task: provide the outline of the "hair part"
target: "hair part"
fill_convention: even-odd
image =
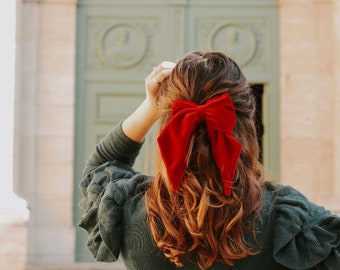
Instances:
[[[228,197],[224,195],[220,172],[214,161],[210,143],[204,123],[200,124],[191,139],[187,156],[187,169],[177,192],[172,191],[163,161],[157,152],[157,158],[155,178],[145,196],[146,207],[152,236],[156,244],[173,263],[180,267],[186,261],[194,262],[202,269],[208,269],[216,260],[232,266],[234,260],[240,259],[257,253],[258,249],[249,246],[245,241],[244,235],[252,231],[255,238],[255,223],[258,218],[262,203],[262,195],[261,191],[263,168],[259,160],[259,149],[254,118],[255,106],[255,101],[248,83],[240,69],[232,59],[219,52],[192,52],[183,57],[177,64],[169,78],[161,86],[158,103],[161,110],[161,116],[159,122],[159,133],[171,118],[171,107],[174,99],[189,100],[202,105],[215,96],[228,93],[233,101],[236,113],[236,124],[232,135],[242,144],[242,149],[234,177],[232,192]]]

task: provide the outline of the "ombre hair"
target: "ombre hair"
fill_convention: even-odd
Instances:
[[[158,102],[161,112],[159,123],[159,132],[164,128],[171,116],[172,103],[175,99],[188,100],[199,104],[203,104],[213,97],[226,93],[230,95],[236,111],[236,124],[232,135],[242,144],[242,151],[236,168],[231,196],[226,196],[223,192],[223,187],[220,173],[214,161],[210,143],[204,123],[200,124],[191,139],[187,156],[187,169],[178,190],[173,192],[170,184],[164,164],[158,151],[154,179],[145,196],[146,209],[153,239],[158,248],[162,250],[167,258],[179,267],[188,261],[197,265],[202,269],[206,269],[216,262],[232,265],[234,261],[258,253],[258,247],[249,246],[245,239],[245,234],[252,232],[255,238],[255,223],[258,218],[262,203],[262,194],[261,190],[263,174],[263,168],[259,160],[259,149],[254,118],[255,110],[255,100],[252,94],[251,88],[237,64],[230,58],[219,52],[191,52],[178,61],[171,75],[161,85]]]

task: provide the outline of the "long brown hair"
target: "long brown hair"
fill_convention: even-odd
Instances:
[[[156,244],[176,266],[182,266],[184,261],[192,261],[202,269],[207,269],[216,261],[232,265],[234,260],[240,259],[250,255],[256,254],[257,250],[246,243],[244,237],[247,232],[254,232],[255,221],[258,217],[262,204],[261,184],[262,176],[262,166],[259,161],[259,149],[254,118],[255,104],[251,89],[239,67],[232,59],[219,52],[192,52],[183,57],[177,64],[169,78],[161,86],[158,104],[161,110],[161,114],[159,122],[159,131],[161,131],[171,117],[171,107],[174,99],[189,100],[199,104],[203,104],[212,97],[226,93],[230,95],[235,107],[237,119],[233,134],[236,139],[242,144],[242,150],[235,173],[232,194],[228,197],[224,195],[220,173],[214,162],[210,144],[204,123],[200,124],[191,139],[187,156],[187,168],[180,187],[176,192],[172,191],[163,162],[158,152],[155,177],[150,188],[146,193],[145,202],[152,235]]]

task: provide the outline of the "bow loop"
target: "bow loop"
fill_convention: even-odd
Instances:
[[[193,102],[189,101],[181,100],[175,100],[172,106],[172,117],[180,111],[184,110],[188,110],[193,109],[197,107],[197,104]]]
[[[231,194],[232,184],[236,167],[241,150],[241,144],[231,135],[236,121],[236,112],[229,94],[225,94],[211,99],[206,104],[200,105],[190,101],[179,100],[175,100],[173,104],[171,118],[158,137],[158,143],[161,155],[167,170],[168,176],[172,186],[173,190],[177,190],[184,175],[186,168],[186,159],[190,138],[195,131],[200,122],[206,122],[208,136],[211,142],[214,160],[220,171],[223,183],[224,193],[228,196]]]

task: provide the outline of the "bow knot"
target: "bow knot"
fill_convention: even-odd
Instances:
[[[204,122],[206,117],[205,110],[205,109],[204,105],[197,105],[197,113],[199,121],[200,122]]]
[[[172,117],[159,135],[158,138],[158,143],[161,155],[167,170],[168,175],[173,190],[177,190],[184,175],[186,168],[186,157],[190,138],[195,131],[200,122],[206,122],[208,136],[211,142],[214,160],[220,171],[223,183],[224,193],[228,196],[231,194],[232,184],[236,167],[242,146],[232,135],[233,128],[236,122],[236,112],[229,94],[225,94],[211,99],[206,104],[200,105],[190,101],[179,100],[175,100],[172,107]]]

